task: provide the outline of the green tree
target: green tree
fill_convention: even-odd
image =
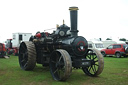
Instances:
[[[111,38],[107,38],[106,40],[113,40]]]
[[[126,41],[126,39],[124,38],[120,38],[119,41]]]

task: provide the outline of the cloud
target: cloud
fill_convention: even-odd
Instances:
[[[45,1],[41,0],[36,1],[34,0],[21,0],[23,1],[15,0],[1,0],[0,3],[0,29],[2,29],[2,31],[0,31],[0,41],[3,41],[7,39],[12,37],[12,33],[19,32],[24,32],[31,33],[35,34],[38,31],[43,31],[46,29],[55,28],[57,23],[58,24],[61,25],[64,18],[66,24],[69,26],[70,26],[70,19],[69,10],[68,10],[70,6],[77,6],[79,7],[78,16],[78,25],[79,35],[83,36],[88,39],[93,38],[98,38],[100,37],[106,39],[106,38],[111,36],[116,37],[127,37],[127,32],[125,31],[121,32],[122,30],[126,30],[128,27],[128,12],[126,11],[128,8],[128,3],[125,3],[128,1],[122,0],[63,0],[65,1],[59,0],[49,0]]]

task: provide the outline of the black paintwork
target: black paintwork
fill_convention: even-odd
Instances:
[[[45,66],[49,65],[49,60],[52,53],[54,51],[57,49],[63,49],[67,51],[70,55],[73,62],[73,67],[77,68],[82,67],[90,65],[90,61],[85,59],[86,54],[88,49],[88,43],[86,39],[84,37],[80,36],[77,35],[78,30],[77,29],[77,10],[70,10],[71,22],[71,28],[64,24],[58,27],[57,26],[57,30],[50,34],[51,33],[39,32],[35,34],[41,33],[39,34],[41,34],[41,38],[40,38],[36,36],[32,36],[30,39],[30,41],[31,41],[35,44],[37,56],[37,63],[42,64]],[[88,62],[88,65],[86,63],[82,64],[82,62]]]

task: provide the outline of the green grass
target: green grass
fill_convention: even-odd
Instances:
[[[104,60],[104,69],[102,73],[97,77],[90,77],[84,74],[82,70],[81,69],[77,70],[73,70],[71,75],[69,79],[66,79],[68,80],[64,82],[60,82],[53,80],[51,75],[49,71],[49,68],[42,67],[42,65],[37,64],[34,70],[32,71],[25,71],[20,68],[18,61],[18,57],[16,56],[12,56],[8,59],[0,58],[0,85],[128,85],[128,58],[123,58],[105,57]]]

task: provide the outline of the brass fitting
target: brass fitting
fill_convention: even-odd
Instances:
[[[60,25],[56,24],[56,28],[60,27],[58,26]]]
[[[78,10],[79,10],[78,7],[70,7],[69,10],[73,11]]]
[[[64,24],[64,19],[63,21],[63,26]]]

